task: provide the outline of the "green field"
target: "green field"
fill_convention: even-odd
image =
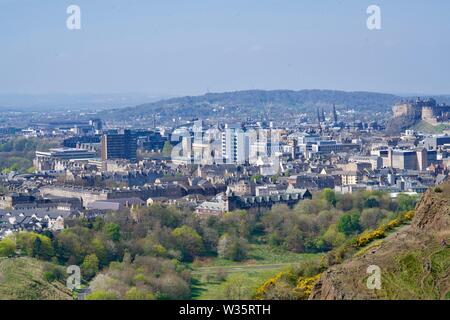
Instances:
[[[201,265],[196,264],[192,265],[192,275],[193,279],[192,292],[193,299],[200,300],[205,300],[216,299],[227,300],[236,298],[245,299],[251,299],[254,291],[268,279],[272,277],[279,272],[301,262],[320,258],[321,254],[300,254],[277,248],[270,247],[269,245],[260,245],[252,244],[249,257],[246,261],[240,262],[234,262],[217,258],[209,260]],[[234,292],[238,286],[239,293]]]

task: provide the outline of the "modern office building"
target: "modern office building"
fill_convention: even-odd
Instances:
[[[36,151],[35,156],[33,163],[35,168],[39,171],[54,170],[56,162],[79,161],[87,161],[91,159],[95,158],[96,154],[95,152],[83,149],[67,148],[55,148],[48,151]]]
[[[321,140],[323,141],[319,141],[311,146],[311,151],[312,153],[323,154],[329,154],[333,152],[336,153],[344,152],[357,151],[360,149],[360,145],[351,143],[337,143],[336,141],[330,140]]]
[[[226,125],[225,130],[222,134],[222,154],[225,163],[230,164],[242,164],[248,162],[249,158],[249,138],[247,134],[242,130],[240,126],[234,125],[236,126]]]
[[[36,151],[36,158],[45,158],[61,160],[68,160],[87,159],[91,159],[95,157],[95,153],[87,150],[82,149],[68,148],[57,148],[55,149],[51,149],[48,151]]]
[[[396,169],[407,170],[414,170],[425,171],[428,165],[428,151],[425,148],[417,150],[398,150],[388,149],[388,166]]]
[[[137,162],[137,139],[135,134],[130,130],[124,130],[123,133],[106,133],[102,136],[101,145],[101,152],[102,160],[126,159],[132,162]]]

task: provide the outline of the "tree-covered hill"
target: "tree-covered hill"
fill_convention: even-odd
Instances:
[[[113,120],[123,120],[131,118],[146,118],[151,119],[156,113],[160,119],[179,117],[198,117],[223,116],[232,115],[238,113],[242,116],[256,116],[270,112],[280,115],[284,113],[295,112],[310,112],[317,107],[331,109],[333,104],[341,108],[348,108],[360,110],[371,110],[388,111],[401,97],[389,94],[365,92],[350,92],[327,90],[303,90],[299,91],[279,90],[266,91],[262,90],[241,91],[220,93],[210,93],[200,96],[179,97],[122,109],[114,109],[102,114],[105,118]]]

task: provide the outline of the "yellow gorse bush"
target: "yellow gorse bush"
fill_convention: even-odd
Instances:
[[[355,245],[357,247],[361,247],[365,246],[374,240],[377,239],[383,238],[385,235],[385,229],[383,228],[379,228],[371,232],[365,233],[364,233],[360,236],[356,238]]]
[[[279,281],[283,280],[287,280],[290,282],[294,280],[296,276],[293,272],[290,271],[286,272],[281,272],[276,275],[268,280],[261,286],[257,289],[254,298],[257,300],[264,300],[269,290],[276,286]],[[320,274],[313,277],[301,277],[297,279],[295,288],[292,289],[297,299],[308,299],[316,282],[320,279]]]
[[[265,296],[269,289],[273,287],[282,279],[291,279],[295,276],[292,271],[284,271],[279,273],[272,278],[268,279],[265,283],[256,290],[255,297],[256,300],[263,300]]]
[[[305,300],[308,299],[312,292],[313,288],[322,275],[320,274],[317,275],[312,277],[302,277],[298,279],[296,288],[295,289],[299,299]]]
[[[371,242],[378,239],[385,238],[386,232],[392,230],[401,225],[404,221],[408,221],[412,220],[415,214],[414,210],[406,212],[400,219],[395,219],[380,227],[370,232],[366,232],[356,238],[355,241],[354,246],[359,248],[365,246]]]
[[[415,215],[415,211],[414,210],[410,210],[412,211],[409,211],[405,213],[404,212],[403,219],[404,219],[408,221],[412,220],[413,219]]]

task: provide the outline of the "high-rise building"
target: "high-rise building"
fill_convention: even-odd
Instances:
[[[101,147],[102,160],[126,159],[136,163],[137,159],[137,139],[135,134],[130,130],[124,130],[123,133],[107,133],[102,136],[101,144],[102,148]]]
[[[225,130],[222,134],[222,154],[225,163],[229,163],[242,164],[248,162],[249,158],[249,138],[239,125],[226,125]]]

